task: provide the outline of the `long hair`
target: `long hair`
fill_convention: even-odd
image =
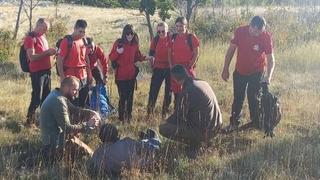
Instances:
[[[136,43],[134,44],[139,44],[139,39],[137,34],[134,30],[132,25],[131,24],[127,24],[123,29],[121,39],[120,39],[122,43],[127,42],[126,34],[127,35],[129,33],[133,33],[133,38],[131,42],[130,42],[131,44]]]

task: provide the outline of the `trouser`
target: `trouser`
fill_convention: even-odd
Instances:
[[[151,80],[149,95],[148,104],[148,114],[153,113],[154,107],[155,109],[155,104],[157,100],[158,94],[163,80],[165,80],[165,91],[162,109],[162,114],[163,114],[167,113],[171,102],[170,77],[170,69],[168,68],[163,69],[155,68],[153,70],[153,74]]]
[[[130,120],[132,117],[132,110],[134,93],[134,89],[136,81],[135,79],[131,80],[116,80],[116,84],[118,89],[119,98],[118,111],[119,115],[119,119],[123,122],[124,118],[128,118]]]
[[[79,96],[72,101],[72,105],[73,104],[76,106],[84,108],[86,105],[89,106],[89,86],[87,82],[87,78],[80,80]]]
[[[30,73],[31,80],[32,86],[31,101],[28,109],[28,113],[27,116],[29,120],[33,114],[34,116],[35,111],[43,102],[51,90],[51,71],[49,70],[44,70],[42,71],[34,72]]]
[[[233,84],[234,98],[232,106],[231,116],[230,119],[230,123],[236,125],[240,124],[240,122],[241,112],[245,97],[245,93],[247,93],[250,114],[250,118],[253,123],[258,123],[258,105],[259,103],[257,95],[258,95],[260,87],[260,82],[263,73],[261,72],[256,73],[251,75],[246,75],[248,76],[240,75],[236,70],[233,74]]]
[[[102,71],[99,67],[94,67],[91,72],[92,72],[92,75],[95,80],[96,84],[102,84],[103,82],[103,77],[104,79]]]
[[[204,129],[196,127],[192,127],[182,123],[177,123],[175,119],[171,118],[170,117],[167,121],[159,126],[159,133],[163,136],[167,138],[179,141],[187,144],[192,147],[200,147],[201,143],[203,142],[207,144],[208,146],[209,141],[214,137],[215,137],[218,132],[220,128],[220,126],[218,126],[214,129],[212,130],[208,129]]]

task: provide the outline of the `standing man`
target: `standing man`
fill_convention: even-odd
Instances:
[[[46,39],[45,33],[49,30],[49,24],[46,19],[40,18],[36,23],[36,25],[33,31],[27,34],[27,35],[24,39],[24,47],[26,51],[29,64],[30,74],[32,86],[31,102],[28,109],[26,125],[30,127],[35,121],[35,112],[38,106],[39,107],[50,92],[51,88],[51,65],[50,56],[57,54],[54,48],[49,48],[48,43]]]
[[[61,83],[66,76],[73,76],[77,77],[80,81],[80,87],[79,96],[73,103],[78,106],[84,107],[88,98],[89,86],[92,82],[92,76],[89,63],[86,45],[85,35],[87,24],[86,20],[80,19],[75,22],[74,30],[72,34],[67,36],[61,41],[58,54],[57,63],[58,70],[60,77],[60,81]]]
[[[189,145],[189,157],[193,158],[197,155],[197,151],[199,150],[201,143],[208,143],[211,138],[215,137],[222,124],[222,115],[215,95],[211,87],[206,81],[195,79],[189,76],[185,69],[182,65],[175,65],[171,71],[172,76],[183,88],[181,93],[178,97],[174,113],[168,118],[166,122],[160,125],[159,131],[162,136],[175,140],[183,142]]]
[[[232,106],[232,110],[230,120],[230,125],[226,127],[225,131],[231,131],[237,129],[240,123],[241,111],[245,97],[245,93],[247,92],[248,101],[250,113],[251,125],[255,127],[258,125],[258,102],[257,95],[260,88],[260,82],[263,81],[270,83],[275,64],[273,49],[272,34],[265,30],[266,22],[264,18],[259,16],[254,16],[249,25],[240,27],[236,29],[234,37],[231,42],[225,57],[224,67],[221,75],[223,80],[226,81],[229,79],[229,66],[235,51],[237,48],[237,58],[235,70],[233,74],[233,80],[234,98]]]

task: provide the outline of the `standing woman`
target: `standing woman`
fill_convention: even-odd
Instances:
[[[115,70],[115,81],[118,89],[119,97],[118,111],[119,115],[119,120],[123,122],[126,119],[129,123],[132,118],[132,109],[133,103],[134,89],[136,81],[136,77],[138,73],[138,68],[134,63],[138,61],[142,61],[146,59],[146,57],[142,55],[139,49],[139,40],[138,36],[134,30],[132,25],[127,24],[124,28],[120,39],[116,40],[109,55],[109,59],[112,61],[112,66]]]
[[[162,109],[162,116],[164,117],[168,112],[169,106],[171,102],[170,78],[170,69],[168,59],[168,47],[170,40],[168,33],[168,25],[164,22],[160,22],[157,26],[157,36],[155,36],[151,42],[150,48],[149,55],[154,60],[152,64],[153,74],[151,80],[149,95],[148,104],[148,108],[147,110],[148,116],[153,113],[157,99],[159,90],[164,79],[165,81],[165,91]]]
[[[188,33],[187,26],[187,21],[185,17],[178,17],[175,22],[176,33],[172,35],[171,41],[169,45],[169,49],[168,54],[170,68],[174,67],[173,66],[178,64],[184,66],[186,70],[189,74],[190,76],[195,77],[195,67],[199,52],[199,41],[197,37],[193,34],[192,33]],[[179,85],[172,77],[171,80],[171,89],[175,95],[175,100],[176,102],[177,95],[182,89],[181,85]]]

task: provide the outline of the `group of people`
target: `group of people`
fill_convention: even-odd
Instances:
[[[65,36],[59,44],[58,50],[49,47],[45,35],[50,25],[45,19],[41,18],[37,21],[35,29],[25,37],[24,44],[29,62],[30,74],[32,85],[32,96],[27,116],[27,125],[34,123],[34,116],[36,108],[41,106],[40,115],[40,122],[41,136],[46,157],[57,156],[64,148],[66,142],[80,142],[76,137],[79,132],[91,132],[100,127],[99,137],[106,145],[93,155],[94,162],[109,168],[115,164],[114,160],[118,158],[117,153],[129,153],[120,150],[129,149],[133,150],[133,143],[142,148],[141,143],[131,139],[125,142],[119,143],[116,148],[111,148],[120,140],[115,126],[111,124],[101,124],[101,119],[98,113],[92,110],[86,109],[87,100],[89,89],[93,82],[106,84],[108,75],[108,60],[115,71],[115,80],[119,95],[118,114],[119,120],[123,122],[132,120],[133,100],[136,83],[136,77],[140,69],[134,64],[138,61],[149,61],[153,70],[150,87],[147,109],[147,117],[154,113],[155,106],[161,84],[165,80],[165,90],[162,111],[163,119],[170,112],[171,94],[174,93],[174,111],[159,127],[159,131],[162,136],[188,144],[192,152],[197,152],[202,144],[208,145],[209,140],[217,134],[222,125],[222,116],[217,99],[211,87],[206,81],[197,79],[195,71],[199,53],[199,39],[192,33],[188,32],[186,18],[178,17],[175,22],[175,33],[169,32],[168,25],[164,22],[157,24],[157,35],[151,40],[149,55],[143,55],[139,49],[139,38],[132,25],[128,24],[123,29],[121,37],[115,41],[108,56],[104,54],[102,48],[94,44],[92,38],[85,37],[87,24],[85,20],[77,20],[72,34]],[[237,57],[235,69],[233,73],[233,101],[230,119],[230,124],[223,130],[228,131],[234,131],[240,124],[241,112],[246,92],[248,97],[251,123],[254,128],[258,122],[257,112],[258,102],[257,96],[261,80],[270,83],[274,67],[274,60],[271,34],[266,29],[266,20],[260,16],[254,16],[249,25],[243,26],[236,29],[226,54],[223,70],[221,76],[226,82],[229,78],[229,66],[236,50],[237,50]],[[51,87],[51,56],[56,56],[57,71],[60,77],[60,87],[50,92]],[[102,158],[110,158],[107,154],[117,157],[103,161]],[[157,135],[153,135],[152,139],[159,143]],[[149,144],[153,145],[149,137]],[[121,168],[119,162],[117,169]]]

